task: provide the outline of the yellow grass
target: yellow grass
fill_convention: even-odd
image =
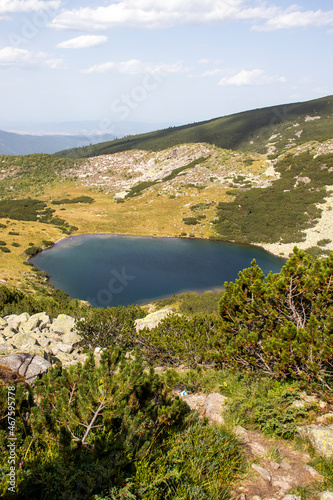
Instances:
[[[215,217],[215,207],[211,207],[203,212],[207,216],[197,225],[187,225],[181,220],[185,217],[193,216],[190,206],[201,202],[220,201],[230,199],[225,193],[225,189],[213,186],[200,191],[195,188],[183,188],[184,194],[178,198],[171,199],[165,194],[159,196],[157,185],[145,191],[141,196],[128,199],[123,203],[116,203],[112,196],[81,185],[73,182],[67,182],[46,189],[38,198],[47,201],[56,211],[55,214],[78,228],[75,234],[99,233],[112,234],[126,234],[156,236],[179,236],[183,231],[196,237],[208,238],[215,235],[214,228],[208,223]],[[5,241],[11,253],[0,253],[0,278],[16,286],[25,287],[30,285],[34,280],[34,276],[29,267],[23,264],[26,259],[23,253],[30,243],[43,247],[42,240],[49,240],[56,241],[66,236],[57,228],[51,225],[43,223],[0,219],[0,223],[5,224],[6,228],[0,230],[0,239]],[[51,205],[49,201],[62,198],[69,195],[71,197],[86,195],[93,197],[95,201],[91,204],[85,204]],[[19,236],[8,235],[10,231],[18,232]],[[20,247],[12,247],[13,242],[18,243]]]

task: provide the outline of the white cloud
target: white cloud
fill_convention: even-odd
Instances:
[[[59,8],[61,4],[61,0],[52,0],[48,1],[40,0],[0,0],[0,15],[5,14],[18,12],[22,12],[41,11],[49,9],[55,9]]]
[[[0,67],[17,67],[22,68],[41,67],[45,67],[53,69],[60,67],[64,61],[61,59],[56,59],[51,57],[46,53],[42,52],[38,52],[34,53],[30,51],[23,49],[11,47],[6,47],[0,50]]]
[[[92,47],[102,45],[106,43],[108,39],[106,36],[90,35],[81,35],[83,36],[76,37],[60,43],[56,46],[60,48],[77,49]]]
[[[286,82],[286,78],[282,76],[268,76],[264,70],[260,69],[246,70],[244,69],[232,76],[223,78],[219,81],[219,85],[226,86],[228,85],[243,86],[264,85],[278,82],[282,83]]]
[[[252,28],[257,31],[270,31],[283,29],[317,27],[327,27],[333,25],[333,10],[327,11],[318,10],[316,11],[303,11],[297,10],[295,6],[293,6],[283,12],[282,11],[261,25],[256,25]]]
[[[209,77],[220,76],[225,73],[225,69],[219,68],[214,68],[216,69],[208,70],[198,74],[193,74],[189,76],[192,78],[205,78]]]
[[[60,29],[78,29],[90,31],[105,29],[120,26],[157,29],[181,25],[211,25],[236,20],[243,20],[255,23],[253,29],[265,31],[292,27],[327,26],[333,23],[333,11],[301,11],[299,7],[292,6],[284,10],[279,6],[258,0],[171,0],[167,2],[163,0],[116,0],[106,6],[90,7],[83,7],[71,10],[64,10],[50,22],[49,26]]]
[[[146,73],[154,74],[158,73],[163,74],[178,73],[185,72],[189,70],[189,68],[184,68],[181,62],[179,62],[172,64],[159,63],[143,62],[136,59],[131,60],[122,62],[107,62],[99,65],[95,65],[82,71],[84,73],[106,73],[111,71],[116,72],[123,74],[136,75]]]

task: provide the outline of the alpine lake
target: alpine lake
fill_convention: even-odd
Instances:
[[[258,247],[211,240],[148,237],[119,235],[85,235],[69,237],[59,241],[52,247],[43,251],[30,259],[34,266],[50,274],[49,281],[53,286],[62,290],[74,298],[89,301],[93,307],[101,307],[137,304],[143,304],[175,294],[190,291],[200,292],[221,289],[226,281],[235,281],[240,271],[249,267],[253,258],[266,275],[270,272],[278,274],[286,260],[270,254]]]

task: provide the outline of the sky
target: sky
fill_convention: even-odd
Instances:
[[[296,4],[283,0],[94,0],[0,0],[0,123],[2,127],[18,122],[57,122],[95,120],[101,133],[112,133],[115,122],[124,121],[181,124],[196,122],[251,109],[313,99],[333,94],[333,70],[332,59],[333,37],[333,0],[301,0]]]

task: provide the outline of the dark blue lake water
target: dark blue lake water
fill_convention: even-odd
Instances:
[[[234,281],[239,271],[249,266],[253,258],[266,274],[273,272],[279,272],[285,261],[270,254],[259,248],[216,241],[110,235],[85,235],[70,237],[60,241],[53,247],[42,252],[30,260],[34,265],[50,274],[50,281],[54,287],[62,289],[72,297],[87,300],[95,307],[140,304],[185,291],[201,291],[211,289],[222,288],[225,281]]]

